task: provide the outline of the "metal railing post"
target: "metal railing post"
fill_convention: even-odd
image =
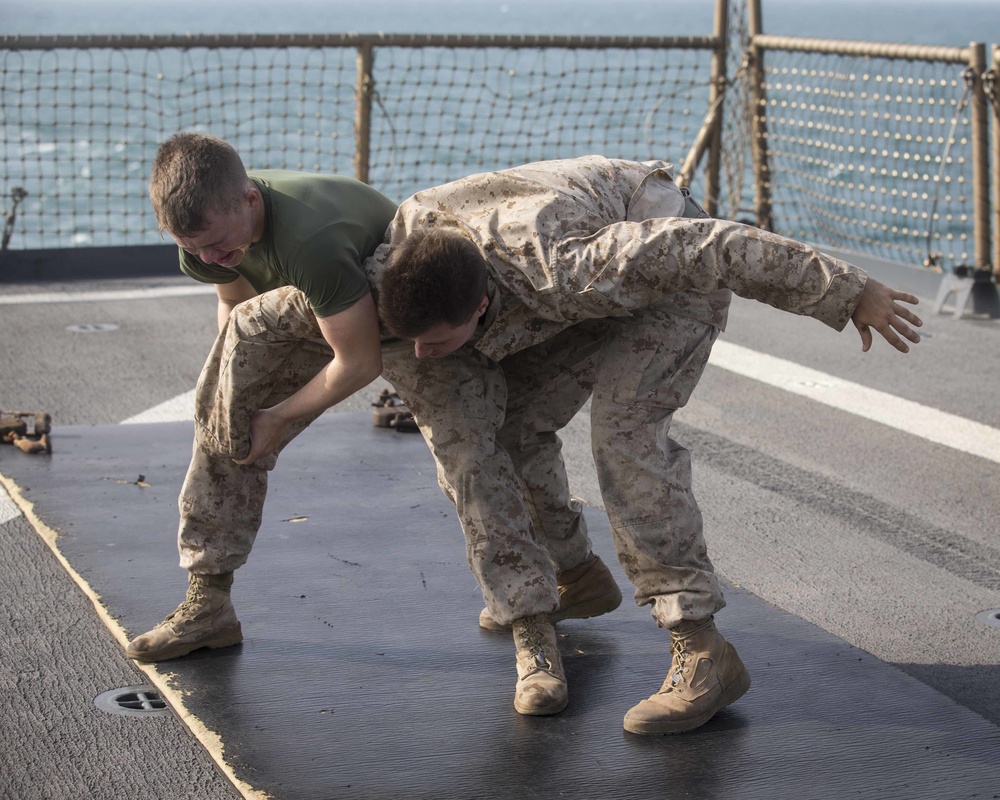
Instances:
[[[993,146],[992,173],[993,195],[992,213],[993,225],[993,251],[992,265],[994,278],[1000,282],[1000,44],[994,44],[992,54],[992,66],[986,86],[988,90],[992,107]]]
[[[355,96],[355,145],[354,168],[356,179],[367,184],[369,181],[371,121],[372,98],[374,90],[374,81],[372,73],[374,56],[372,44],[364,43],[358,47],[357,60],[357,78]]]
[[[987,67],[986,45],[972,42],[970,46],[969,67],[972,75],[971,108],[971,155],[973,166],[974,264],[977,269],[989,268],[990,262],[989,129],[987,99],[983,86],[983,77]]]
[[[711,39],[714,43],[712,49],[713,55],[709,85],[708,110],[696,137],[675,178],[680,187],[689,187],[699,165],[707,151],[709,158],[706,173],[706,189],[702,204],[711,216],[717,216],[719,189],[720,185],[723,105],[726,88],[728,10],[729,0],[716,0],[715,13],[715,33]]]
[[[757,226],[767,230],[773,230],[772,204],[770,194],[771,182],[768,158],[766,110],[765,72],[763,58],[764,49],[757,44],[757,37],[763,34],[761,0],[748,0],[748,17],[750,40],[750,56],[749,73],[753,98],[751,120],[752,150],[754,167],[756,219]]]
[[[726,89],[727,73],[729,5],[729,0],[716,0],[714,27],[714,35],[718,41],[712,60],[711,85],[709,98],[710,108],[715,108],[717,112],[714,118],[707,167],[705,209],[713,217],[718,215],[722,153],[722,138],[724,119],[724,103],[723,99]]]

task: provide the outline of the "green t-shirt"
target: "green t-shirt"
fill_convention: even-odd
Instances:
[[[318,318],[330,316],[346,309],[370,291],[362,263],[381,243],[396,210],[394,204],[370,186],[347,177],[277,170],[260,170],[249,173],[264,197],[265,229],[261,240],[252,246],[236,268],[228,268],[204,262],[180,249],[180,267],[185,274],[205,283],[228,283],[243,275],[258,293],[291,284],[304,292]]]

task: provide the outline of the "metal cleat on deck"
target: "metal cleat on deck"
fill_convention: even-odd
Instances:
[[[412,413],[397,394],[389,389],[383,389],[376,400],[371,404],[375,409],[373,413],[373,425],[377,427],[392,428],[400,432],[415,432],[419,430]]]
[[[51,429],[51,416],[45,412],[35,411],[29,412],[0,409],[0,442],[14,445],[24,452],[29,454],[40,453],[52,453],[49,435]]]
[[[944,274],[933,306],[933,313],[938,314],[942,313],[946,303],[954,294],[954,318],[961,319],[971,303],[975,309],[975,300],[978,292],[980,301],[986,298],[992,299],[994,308],[991,316],[995,316],[996,296],[992,271],[988,268],[974,268],[969,265],[964,264],[953,267],[951,271]]]

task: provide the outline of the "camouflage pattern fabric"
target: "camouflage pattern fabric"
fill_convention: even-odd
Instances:
[[[595,462],[619,557],[636,589],[636,602],[655,604],[656,619],[702,618],[725,605],[705,547],[700,512],[690,487],[689,454],[668,436],[673,411],[685,404],[703,370],[718,329],[653,308],[625,320],[586,321],[547,341],[495,363],[469,345],[442,359],[415,359],[411,343],[388,343],[383,347],[384,374],[409,405],[438,463],[439,482],[456,506],[466,538],[468,561],[481,586],[489,612],[499,623],[554,610],[559,605],[554,574],[580,564],[592,549],[580,507],[571,497],[557,433],[592,396],[590,415]]]
[[[413,412],[437,460],[439,483],[456,505],[466,538],[467,554],[492,616],[500,623],[556,609],[556,573],[582,562],[591,549],[585,522],[569,491],[557,433],[590,398],[594,455],[619,557],[636,589],[636,602],[649,604],[659,625],[705,617],[724,605],[703,540],[701,517],[690,487],[690,456],[668,436],[673,411],[684,405],[700,376],[715,338],[725,324],[730,289],[787,311],[810,315],[838,329],[846,326],[866,278],[859,270],[787,239],[734,223],[708,219],[676,189],[664,162],[641,164],[588,157],[475,176],[415,195],[401,207],[390,229],[391,238],[364,265],[375,290],[394,240],[423,225],[449,225],[462,231],[479,245],[490,267],[489,308],[473,341],[444,359],[416,360],[411,342],[383,341],[384,373]],[[269,472],[277,456],[247,468],[231,461],[247,453],[249,417],[297,391],[332,357],[302,292],[288,287],[268,292],[236,308],[209,358],[198,386],[194,453],[179,501],[181,566],[199,573],[230,572],[245,562],[259,526]],[[312,421],[306,419],[289,432],[289,440]]]
[[[731,290],[790,312],[810,315],[839,330],[847,324],[866,279],[861,271],[785,238],[735,223],[710,219],[677,189],[664,162],[636,163],[590,157],[537,164],[474,176],[417,194],[400,207],[386,243],[365,264],[376,292],[391,245],[422,226],[446,226],[461,232],[478,245],[490,268],[489,308],[471,342],[445,358],[417,360],[410,342],[383,343],[384,374],[410,407],[437,461],[440,486],[455,503],[465,535],[469,563],[482,588],[489,612],[499,623],[556,609],[555,573],[581,562],[591,547],[580,510],[571,499],[557,433],[590,398],[593,450],[602,494],[621,564],[636,587],[636,602],[651,605],[654,618],[662,627],[711,615],[725,604],[704,543],[701,514],[691,490],[690,455],[668,435],[673,412],[685,404],[700,377],[715,339],[725,324]]]
[[[178,536],[181,567],[202,575],[232,572],[246,562],[260,525],[269,472],[276,465],[276,453],[250,466],[237,465],[232,459],[244,457],[249,449],[249,422],[255,411],[272,406],[294,393],[329,363],[334,354],[326,343],[304,293],[290,286],[263,293],[237,306],[216,341],[202,371],[196,391],[195,436],[192,458],[179,498],[180,522]],[[293,425],[282,448],[313,421],[313,417]]]

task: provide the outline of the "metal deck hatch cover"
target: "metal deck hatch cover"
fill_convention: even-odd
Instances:
[[[95,705],[100,709],[109,713],[128,716],[161,716],[169,713],[169,708],[156,688],[146,685],[140,685],[117,688],[103,693],[95,697]]]
[[[979,612],[975,615],[975,619],[979,622],[988,626],[1000,628],[1000,609],[991,609]]]

